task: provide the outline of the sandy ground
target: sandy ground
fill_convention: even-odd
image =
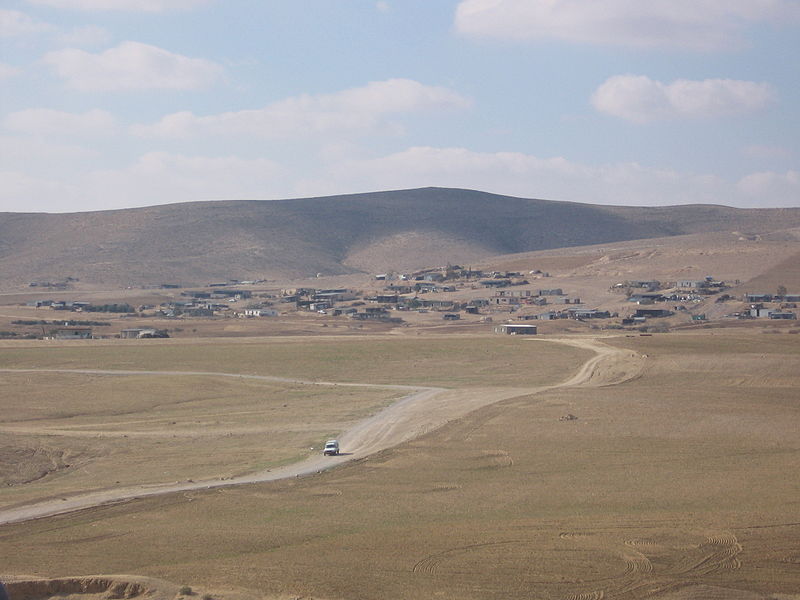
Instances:
[[[796,509],[799,488],[793,474],[799,454],[797,400],[800,336],[725,331],[567,340],[582,348],[593,347],[594,356],[574,362],[567,381],[515,384],[527,390],[546,385],[548,391],[489,404],[397,446],[319,474],[258,485],[171,494],[1,527],[0,540],[6,571],[15,574],[13,590],[22,600],[110,598],[122,592],[155,600],[178,600],[180,584],[191,584],[196,598],[248,598],[451,599],[633,600],[800,600],[800,529]],[[101,576],[96,573],[133,573],[174,583],[171,589],[124,575]],[[519,339],[516,348],[533,346],[532,361],[549,340]],[[442,404],[442,417],[449,415],[446,390],[428,398],[431,407]],[[381,427],[392,419],[376,419]]]
[[[570,339],[550,339],[545,341],[567,344],[596,353],[574,375],[559,384],[534,388],[491,388],[460,390],[448,390],[443,388],[313,381],[307,381],[278,377],[210,372],[160,371],[9,369],[0,371],[17,373],[48,372],[111,375],[132,375],[167,376],[198,375],[252,379],[277,382],[376,388],[409,391],[402,399],[350,429],[339,439],[343,453],[335,457],[316,455],[298,463],[233,478],[115,488],[12,508],[0,511],[0,524],[16,523],[134,499],[181,492],[266,482],[316,473],[397,445],[426,433],[482,407],[517,396],[533,394],[562,387],[615,384],[636,376],[642,369],[642,359],[633,352],[611,347],[595,339],[574,338]],[[535,343],[542,343],[537,339],[531,339]]]

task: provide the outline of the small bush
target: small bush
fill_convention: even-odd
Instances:
[[[193,589],[189,586],[182,586],[179,590],[179,594],[186,596],[190,596],[194,594]]]

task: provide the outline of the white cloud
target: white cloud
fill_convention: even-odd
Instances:
[[[25,174],[23,169],[0,173],[0,211],[24,212],[34,205],[37,211],[62,212],[109,209],[193,201],[228,199],[258,199],[277,196],[270,193],[283,183],[284,174],[281,166],[267,159],[243,159],[235,156],[219,157],[205,157],[153,152],[144,155],[127,167],[86,172],[69,179],[63,176],[35,177]]]
[[[794,0],[462,0],[456,10],[455,22],[457,30],[466,35],[523,41],[549,40],[556,39],[570,42],[649,47],[678,47],[697,50],[724,47],[740,43],[743,28],[748,24],[766,21],[777,23],[800,20],[800,3]]]
[[[11,160],[5,174],[0,173],[0,210],[25,211],[34,206],[40,211],[94,210],[212,199],[271,199],[429,186],[468,188],[523,197],[574,201],[598,204],[649,206],[700,203],[748,207],[800,206],[800,171],[754,173],[732,182],[717,177],[652,168],[633,163],[595,165],[581,164],[562,157],[544,158],[513,152],[483,153],[461,148],[414,147],[397,153],[370,159],[341,158],[346,145],[327,155],[328,165],[309,164],[298,168],[307,179],[297,184],[290,169],[268,159],[246,159],[234,156],[213,157],[153,152],[144,155],[127,167],[81,172],[76,165],[90,165],[98,160],[91,159],[85,150],[39,144],[47,159],[63,165],[37,177],[27,174],[25,160]],[[41,153],[38,146],[21,147],[29,153]],[[1,140],[0,145],[11,148],[14,140]]]
[[[189,111],[169,114],[153,125],[141,125],[131,128],[135,135],[174,138],[195,135],[251,135],[270,138],[283,138],[293,136],[305,136],[331,132],[354,132],[370,130],[381,124],[384,115],[435,109],[457,109],[469,106],[469,101],[452,90],[443,87],[429,86],[407,79],[392,79],[370,83],[364,86],[329,94],[296,96],[270,104],[260,109],[231,112],[208,116],[197,116]]]
[[[46,33],[55,30],[54,26],[34,19],[26,14],[16,10],[0,9],[0,37],[11,37],[42,33]]]
[[[95,109],[79,114],[41,108],[39,109],[28,109],[12,113],[6,116],[3,123],[6,128],[12,131],[36,135],[54,136],[82,136],[109,135],[115,132],[117,125],[113,115],[105,111]]]
[[[573,201],[597,204],[654,206],[697,203],[745,206],[783,206],[798,205],[797,197],[790,194],[790,187],[769,195],[757,196],[750,192],[757,184],[778,186],[775,181],[761,182],[736,184],[711,175],[700,175],[647,167],[634,163],[590,165],[573,162],[562,157],[542,158],[527,154],[507,152],[490,153],[474,152],[464,148],[413,147],[398,153],[371,159],[353,159],[331,162],[323,173],[315,177],[310,177],[296,188],[297,195],[316,195],[431,186],[468,188],[523,197]]]
[[[0,63],[0,81],[10,78],[20,73],[20,69],[12,66],[5,63]]]
[[[70,87],[83,91],[102,91],[164,89],[181,90],[207,87],[220,77],[222,70],[220,66],[208,60],[192,58],[172,53],[157,47],[136,42],[127,41],[98,55],[72,48],[51,52],[45,55],[44,62],[54,68]]]
[[[775,94],[771,86],[765,83],[724,79],[709,79],[698,81],[678,80],[668,84],[653,80],[645,76],[620,75],[609,78],[594,92],[591,102],[598,111],[635,122],[642,123],[660,119],[726,116],[750,112],[765,108],[773,99]]]
[[[33,177],[23,172],[17,171],[5,170],[0,172],[0,212],[31,212],[34,207],[36,212],[50,211],[65,201],[76,201],[79,197],[74,187],[59,181],[48,180],[40,177]],[[63,208],[61,212],[66,212],[68,208]]]
[[[800,171],[790,170],[784,173],[766,172],[753,173],[742,178],[737,185],[738,190],[755,204],[767,206],[800,207]]]
[[[256,199],[265,197],[277,185],[283,174],[282,168],[275,162],[265,159],[245,159],[233,156],[221,157],[201,157],[161,152],[152,152],[142,156],[132,165],[123,169],[92,172],[81,180],[88,197],[101,207],[116,208],[189,201],[228,199]],[[107,207],[110,198],[113,205]]]
[[[106,45],[111,42],[112,38],[111,33],[107,30],[101,27],[92,25],[80,27],[62,33],[59,37],[60,42],[68,46],[74,46],[85,47]]]
[[[27,0],[31,3],[65,9],[91,11],[119,11],[152,12],[164,12],[174,10],[186,10],[206,4],[211,0]]]
[[[55,177],[68,177],[85,168],[90,164],[95,164],[100,157],[99,153],[95,148],[84,147],[70,143],[61,143],[45,138],[14,135],[0,135],[0,162],[7,171],[30,172],[35,168],[36,178],[44,180]],[[35,202],[35,196],[31,196],[30,201]]]

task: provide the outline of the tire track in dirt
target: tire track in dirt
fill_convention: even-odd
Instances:
[[[479,464],[475,469],[496,468],[504,468],[514,466],[514,460],[507,451],[498,450],[496,451],[485,451],[476,459]]]
[[[441,484],[437,484],[430,488],[423,490],[423,493],[438,493],[455,491],[463,489],[463,486],[460,484],[451,484],[443,483]]]
[[[698,552],[702,553],[701,557],[688,558],[676,568],[676,573],[680,575],[703,576],[718,572],[722,570],[735,570],[741,568],[741,562],[738,555],[744,550],[735,535],[728,533],[709,535],[707,540],[697,548]]]
[[[475,544],[452,548],[430,555],[414,564],[411,571],[415,573],[432,574],[436,574],[443,560],[452,557],[470,553],[481,549],[502,546],[525,544],[530,543],[524,540],[505,540],[507,541],[490,542]]]
[[[795,552],[787,555],[780,559],[780,562],[787,564],[800,565],[800,552]]]
[[[716,570],[728,569],[731,570],[738,570],[741,566],[741,560],[737,557],[744,549],[734,534],[728,534],[709,536],[707,544],[704,544],[701,548],[706,545],[719,547],[719,551],[715,552],[714,559],[716,562]]]
[[[626,546],[635,547],[654,547],[659,545],[656,541],[649,539],[643,538],[641,539],[635,539],[627,540],[624,542]]]
[[[594,533],[586,532],[561,532],[558,536],[562,539],[577,539],[590,537],[595,535]]]
[[[643,554],[634,550],[630,550],[623,555],[626,566],[624,575],[644,575],[652,573],[653,569],[653,566],[650,560]]]
[[[596,591],[588,592],[567,595],[566,600],[603,600],[605,597],[605,592],[601,590]]]
[[[336,457],[313,456],[295,464],[232,478],[175,483],[152,484],[123,488],[115,488],[12,508],[0,510],[0,525],[57,515],[141,498],[180,492],[265,482],[314,474],[352,460],[365,457],[412,439],[485,406],[515,397],[540,393],[564,387],[614,385],[639,377],[643,368],[642,357],[631,351],[611,347],[594,338],[554,338],[543,341],[565,344],[595,353],[571,377],[560,383],[528,389],[471,389],[450,390],[439,387],[342,382],[310,381],[282,377],[203,371],[153,371],[85,369],[0,369],[0,373],[55,373],[124,376],[206,376],[311,385],[399,390],[409,392],[406,396],[356,425],[339,437],[341,446],[349,452]],[[503,462],[512,464],[512,459],[508,456]]]

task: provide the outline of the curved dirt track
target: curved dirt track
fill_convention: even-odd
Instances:
[[[521,395],[529,395],[561,387],[612,385],[637,377],[642,368],[641,357],[630,351],[611,347],[595,339],[578,338],[540,339],[530,340],[561,343],[592,351],[596,354],[584,363],[574,375],[561,383],[533,388],[476,388],[451,390],[433,387],[379,384],[306,381],[279,377],[209,372],[66,369],[0,369],[0,372],[17,373],[45,372],[114,375],[193,376],[199,375],[310,384],[407,390],[409,394],[381,411],[357,424],[339,438],[345,454],[335,457],[324,457],[318,454],[294,464],[233,478],[133,486],[104,490],[0,510],[0,525],[25,521],[141,498],[178,492],[265,482],[311,474],[384,450],[419,436],[484,406]]]

